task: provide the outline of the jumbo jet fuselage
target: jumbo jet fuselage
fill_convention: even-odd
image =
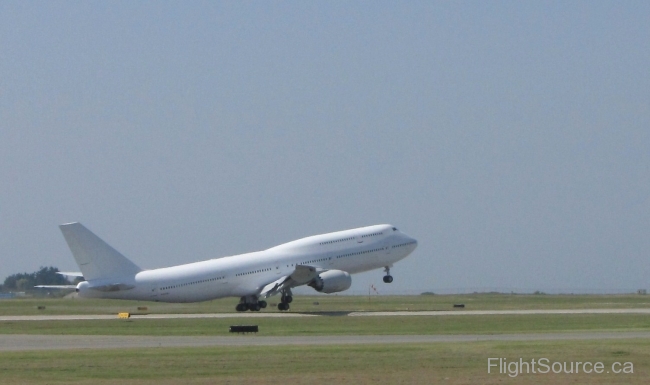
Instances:
[[[384,267],[387,274],[392,265],[412,253],[417,246],[417,241],[390,225],[377,225],[307,237],[279,245],[266,250],[153,270],[141,270],[81,225],[76,223],[61,226],[62,231],[84,275],[92,275],[76,286],[80,297],[127,299],[168,302],[195,302],[227,297],[241,297],[243,303],[276,294],[282,292],[284,298],[286,291],[296,286],[307,285],[326,293],[342,291],[349,288],[351,281],[349,275]],[[107,254],[115,253],[123,259],[124,266],[111,266],[112,256],[104,257],[102,253]],[[392,277],[388,274],[383,281],[392,283]],[[101,248],[92,245],[97,242],[102,242]],[[107,247],[109,251],[101,251],[102,246]]]

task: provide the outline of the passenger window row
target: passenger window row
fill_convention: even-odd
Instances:
[[[318,244],[322,245],[331,244],[345,241],[354,240],[354,237],[347,237],[349,238],[345,238],[336,240],[321,242]]]
[[[336,257],[337,259],[340,258],[349,257],[351,256],[365,254],[383,250],[385,250],[385,248],[379,248],[375,249],[363,251],[353,253],[343,254],[345,255],[340,255]]]
[[[236,274],[236,276],[240,276],[252,274],[268,271],[270,271],[273,269],[271,268],[264,268],[266,269],[261,269],[247,272],[241,273]]]
[[[218,277],[202,280],[192,282],[177,284],[179,285],[173,285],[165,287],[163,287],[159,290],[166,290],[170,289],[183,287],[191,285],[213,281],[222,280],[220,279],[225,279],[225,276],[221,276],[223,277]]]
[[[414,244],[416,243],[415,241],[411,241],[411,242],[404,243],[392,246],[394,248],[402,247]]]

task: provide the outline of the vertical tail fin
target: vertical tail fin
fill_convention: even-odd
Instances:
[[[90,280],[106,278],[131,277],[143,270],[136,265],[89,230],[80,223],[70,223],[59,226],[68,245],[85,279]]]

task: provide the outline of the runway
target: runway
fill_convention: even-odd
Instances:
[[[334,316],[367,317],[380,316],[384,317],[389,316],[468,316],[495,315],[527,315],[580,314],[650,314],[650,308],[637,308],[635,309],[565,309],[543,310],[468,310],[446,311],[407,311],[385,312],[333,312],[311,313],[285,312],[287,313],[271,312],[215,313],[197,314],[154,314],[142,315],[132,314],[131,319],[189,319],[212,318],[280,318],[303,317]],[[100,320],[117,319],[117,314],[104,314],[102,315],[47,315],[25,316],[0,316],[0,321],[49,321]]]
[[[565,340],[650,339],[650,331],[637,332],[580,332],[558,333],[474,335],[370,335],[298,336],[271,337],[254,335],[220,336],[97,336],[53,335],[0,335],[0,351],[96,349],[153,348],[229,346],[327,345],[418,343],[471,342],[476,341],[518,341]],[[362,317],[445,316],[518,315],[587,314],[650,314],[650,309],[563,309],[561,310],[523,310],[469,311],[463,310],[451,311],[345,312],[323,313],[294,313],[262,312],[195,314],[164,314],[132,315],[131,319],[171,319],[244,318],[251,319],[338,316]],[[0,316],[0,322],[35,321],[118,320],[116,313],[102,315],[47,315],[25,316]]]
[[[418,343],[453,343],[487,341],[539,341],[637,339],[650,339],[650,332],[573,332],[569,333],[519,334],[483,335],[372,335],[368,336],[350,335],[320,336],[296,336],[266,337],[249,334],[234,336],[193,336],[189,337],[179,336],[86,336],[64,335],[0,335],[0,352],[8,352],[38,350],[110,349],[155,348],[196,347],[235,346],[275,346],[298,345],[340,345]]]

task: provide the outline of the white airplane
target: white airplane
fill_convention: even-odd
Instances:
[[[81,271],[62,273],[68,276],[83,276],[85,280],[74,287],[80,297],[122,299],[168,302],[197,302],[226,297],[241,297],[236,311],[257,311],[267,306],[266,298],[278,294],[282,295],[278,310],[288,310],[292,301],[292,288],[303,285],[307,285],[322,293],[334,293],[346,290],[351,286],[351,274],[363,272],[383,267],[386,274],[383,278],[384,282],[391,283],[390,267],[413,252],[417,246],[417,241],[390,225],[377,225],[307,237],[279,245],[266,250],[153,270],[143,270],[98,237],[80,223],[70,223],[59,226]]]

